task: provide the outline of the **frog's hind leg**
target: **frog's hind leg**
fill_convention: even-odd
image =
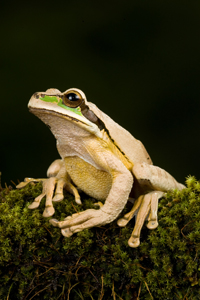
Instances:
[[[164,192],[159,191],[155,191],[148,194],[149,196],[151,193],[151,199],[150,214],[149,212],[147,227],[150,229],[154,229],[158,227],[157,213],[158,209],[158,201],[163,197],[164,193]]]
[[[140,197],[135,200],[133,207],[130,212],[124,215],[122,219],[121,217],[117,222],[118,226],[123,227],[127,225],[130,220],[135,216],[133,215],[136,215],[139,208],[141,204],[144,197],[144,195],[141,195]]]
[[[138,212],[134,229],[128,242],[129,246],[132,247],[138,247],[140,243],[140,233],[145,220],[149,214],[147,227],[150,229],[156,229],[158,225],[157,216],[158,200],[162,197],[164,193],[160,191],[154,191],[142,196],[139,197],[143,197],[141,205],[138,211]]]
[[[163,196],[164,192],[174,189],[182,190],[185,186],[179,183],[168,173],[164,170],[158,167],[144,163],[140,164],[136,164],[133,168],[133,173],[142,190],[144,191],[144,195],[141,195],[136,201],[131,211],[118,221],[118,226],[125,226],[136,213],[137,213],[136,223],[132,234],[129,240],[129,246],[134,247],[139,246],[140,242],[140,232],[146,218],[149,214],[147,227],[150,229],[154,229],[158,226],[157,215],[158,204],[158,200]]]
[[[137,181],[142,189],[146,189],[147,191],[154,190],[166,192],[170,190],[176,189],[181,190],[186,187],[182,184],[177,182],[174,177],[164,170],[156,166],[145,163],[139,164],[139,163],[133,166],[133,173]]]

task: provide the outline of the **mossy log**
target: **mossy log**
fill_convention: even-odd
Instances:
[[[68,238],[63,237],[59,228],[55,228],[49,223],[49,219],[42,216],[44,208],[44,199],[39,209],[31,210],[27,206],[41,193],[41,184],[30,184],[21,190],[17,190],[9,188],[1,189],[0,194],[0,299],[4,300],[17,299],[25,300],[50,299],[54,300],[69,299],[92,299],[96,300],[107,299],[121,299],[125,300],[144,299],[200,299],[200,270],[199,265],[200,243],[200,184],[193,176],[186,179],[187,189],[170,192],[160,200],[158,217],[159,225],[157,229],[151,231],[144,227],[141,236],[141,245],[134,249],[129,247],[127,243],[134,226],[134,219],[124,228],[118,227],[116,221],[103,227],[85,230]],[[83,206],[77,205],[71,195],[67,193],[65,198],[62,202],[54,204],[56,212],[54,217],[61,221],[68,215],[90,208],[94,208],[94,199],[90,199],[82,193]],[[123,213],[130,209],[128,204]]]

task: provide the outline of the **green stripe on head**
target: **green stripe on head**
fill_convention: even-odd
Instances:
[[[58,97],[54,96],[49,96],[45,95],[44,97],[40,97],[39,99],[46,102],[49,102],[59,104],[57,105],[65,109],[73,112],[79,115],[83,116],[81,112],[81,111],[80,107],[74,108],[69,107],[63,104],[62,99]]]

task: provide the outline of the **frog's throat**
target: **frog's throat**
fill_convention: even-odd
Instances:
[[[53,116],[57,116],[63,119],[72,121],[72,122],[76,123],[81,127],[100,138],[102,138],[102,134],[98,127],[94,124],[90,122],[84,122],[84,121],[72,116],[51,110],[42,108],[34,108],[30,106],[29,107],[29,111],[38,117],[38,118],[42,119],[41,116],[41,114],[49,114]]]

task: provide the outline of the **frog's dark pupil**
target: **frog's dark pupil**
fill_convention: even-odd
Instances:
[[[65,96],[71,101],[76,101],[80,99],[78,95],[74,93],[70,93]]]

